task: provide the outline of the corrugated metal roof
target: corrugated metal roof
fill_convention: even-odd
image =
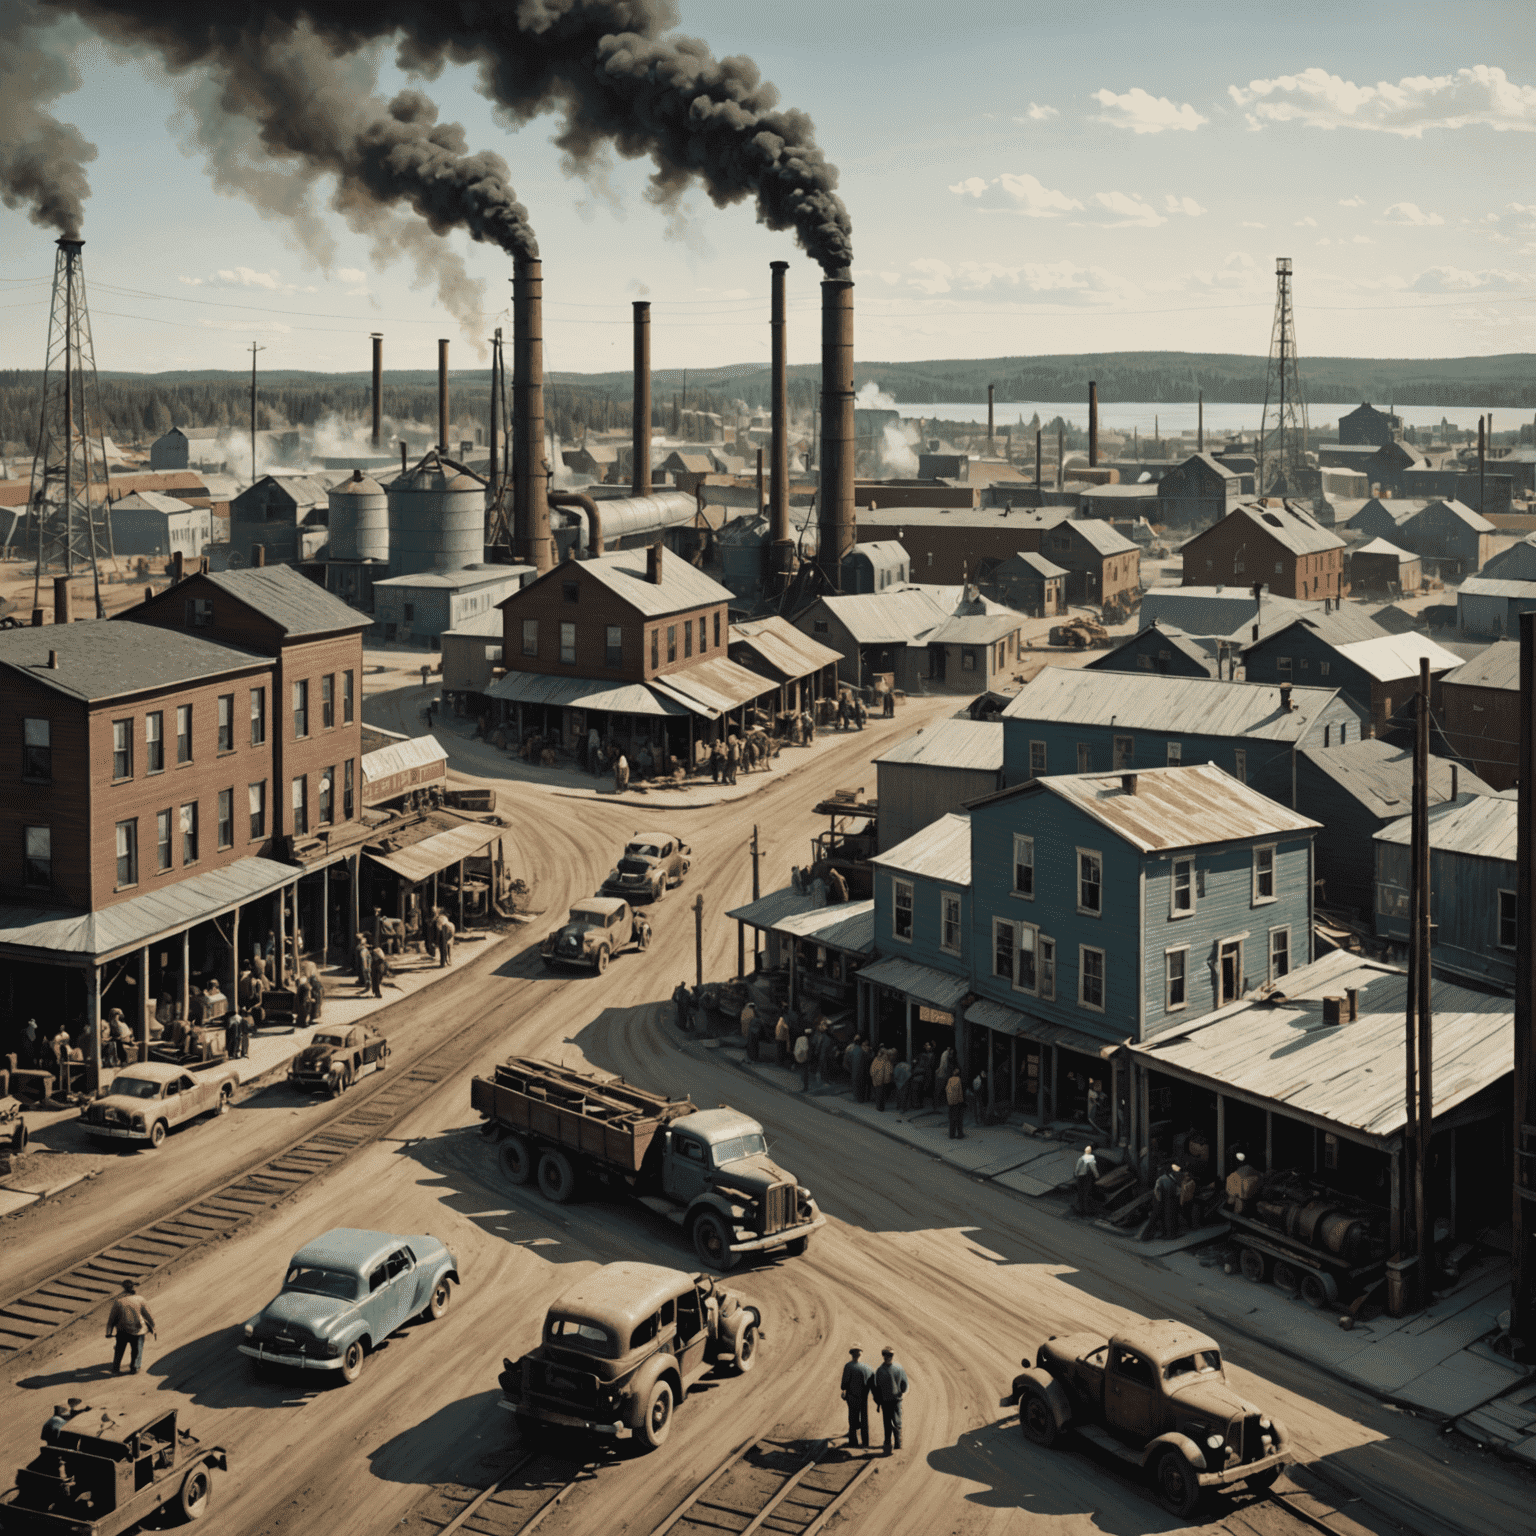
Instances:
[[[770,925],[774,932],[856,954],[868,954],[874,951],[874,903],[872,899],[829,904],[785,917]]]
[[[520,585],[525,575],[532,574],[534,568],[530,566],[497,565],[489,567],[463,568],[444,572],[426,571],[376,580],[372,583],[375,588],[446,590],[450,591],[469,590],[496,584]]]
[[[901,645],[921,637],[947,617],[947,613],[927,594],[915,589],[899,589],[879,594],[863,594],[826,597],[822,601],[859,645]]]
[[[444,636],[477,637],[477,638],[494,637],[499,639],[504,636],[504,618],[499,609],[494,607],[486,612],[465,617],[455,624],[452,629],[444,632]]]
[[[1000,721],[976,721],[958,718],[942,720],[903,740],[874,760],[877,765],[914,764],[930,767],[998,771],[1003,766],[1004,728]]]
[[[992,571],[987,580],[996,585],[1005,585],[1011,580],[1016,580],[1029,573],[1044,579],[1053,579],[1068,575],[1067,570],[1035,552],[1019,552],[1010,556]]]
[[[1318,523],[1309,513],[1293,502],[1281,501],[1277,505],[1272,497],[1271,504],[1247,503],[1239,505],[1228,516],[1228,520],[1241,517],[1294,554],[1303,555],[1344,547],[1344,541],[1331,530]]]
[[[1001,613],[956,615],[946,619],[924,637],[925,644],[940,644],[985,645],[994,643],[1018,631],[1026,620],[1022,614],[1009,610]]]
[[[1096,519],[1070,519],[1068,527],[1103,556],[1138,552],[1139,546],[1107,522]]]
[[[1297,686],[1290,688],[1291,710],[1282,710],[1278,685],[1205,678],[1107,672],[1063,667],[1045,667],[1003,711],[1004,718],[1164,732],[1174,734],[1295,741],[1305,737],[1323,711],[1339,696],[1339,690]]]
[[[725,915],[755,928],[769,929],[785,919],[817,908],[818,904],[812,893],[795,890],[792,886],[765,895],[751,902],[727,911]],[[818,905],[825,906],[824,900]]]
[[[63,953],[100,961],[178,933],[192,924],[223,913],[297,880],[303,871],[270,859],[251,856],[93,912],[47,912],[32,908],[0,908],[0,947]]]
[[[1123,652],[1131,650],[1150,633],[1154,632],[1160,642],[1179,652],[1202,667],[1211,676],[1216,676],[1216,661],[1215,646],[1218,637],[1191,637],[1172,627],[1159,622],[1154,622],[1105,653],[1086,664],[1087,669],[1103,671],[1123,671],[1128,669],[1110,664]]]
[[[167,514],[182,514],[197,510],[188,502],[155,491],[141,490],[132,492],[111,504],[111,511],[115,513],[120,510],[144,510]]]
[[[488,697],[558,708],[569,707],[644,715],[679,717],[691,712],[682,702],[642,684],[626,684],[613,687],[594,680],[558,677],[531,673],[509,672],[492,682],[486,691]]]
[[[1518,691],[1520,679],[1520,646],[1517,640],[1495,642],[1479,655],[1468,661],[1442,679],[1442,683],[1503,690]]]
[[[850,556],[862,556],[867,558],[876,569],[901,566],[907,563],[908,555],[903,545],[898,540],[873,540],[857,543],[850,552]]]
[[[646,617],[658,617],[688,609],[728,603],[733,599],[730,591],[670,550],[664,552],[660,584],[647,580],[649,549],[643,547],[593,557],[579,562],[578,571],[599,582]],[[564,579],[558,566],[523,591],[544,581]],[[503,602],[515,602],[519,594],[513,593]],[[602,514],[605,503],[598,502]]]
[[[281,628],[291,638],[327,632],[368,628],[372,620],[290,566],[277,565],[203,573],[190,580],[206,581],[245,604]],[[117,617],[132,618],[133,609]]]
[[[1368,738],[1331,748],[1302,748],[1301,757],[1340,786],[1354,800],[1378,819],[1405,815],[1411,807],[1413,750],[1396,747],[1380,739]],[[1429,787],[1431,802],[1449,800],[1453,765],[1447,759],[1431,756]],[[1477,795],[1494,794],[1493,789],[1465,767],[1458,767],[1458,785]]]
[[[907,995],[924,1004],[954,1013],[970,989],[968,977],[954,975],[899,957],[887,957],[863,968],[861,978],[870,982]]]
[[[1518,802],[1493,793],[1474,792],[1459,794],[1455,802],[1446,801],[1429,807],[1429,833],[1431,848],[1513,863],[1516,859]],[[1375,840],[1405,846],[1411,843],[1411,816],[1405,816],[1375,834]]]
[[[1143,626],[1155,622],[1161,626],[1175,628],[1189,635],[1226,637],[1253,621],[1255,606],[1251,591],[1237,586],[1224,587],[1189,587],[1151,590],[1144,594],[1140,609]],[[1320,605],[1303,603],[1265,592],[1260,609],[1267,621],[1272,614],[1283,613],[1297,616],[1315,609],[1320,612]]]
[[[648,686],[655,691],[674,698],[696,712],[703,712],[711,719],[775,689],[770,680],[733,662],[726,656],[715,656],[650,681]]]
[[[971,882],[971,823],[968,815],[947,813],[894,847],[874,856],[870,863],[952,885],[968,887]]]
[[[1403,1025],[1407,978],[1402,971],[1340,951],[1292,973],[1280,983],[1284,1001],[1245,1000],[1208,1015],[1189,1027],[1129,1047],[1147,1067],[1338,1127],[1380,1145],[1399,1134],[1405,1122]],[[1434,1115],[1443,1115],[1513,1070],[1513,1002],[1432,978]],[[1348,987],[1361,989],[1358,1019],[1336,1026],[1322,1024],[1322,998],[1343,995]]]
[[[993,1000],[982,998],[965,1009],[965,1019],[969,1023],[1048,1044],[1053,1044],[1089,1057],[1103,1056],[1119,1048],[1123,1036],[1112,1041],[1031,1016]]]
[[[1495,525],[1475,511],[1458,500],[1441,499],[1429,502],[1413,520],[1439,509],[1445,510],[1471,530],[1482,533],[1496,532]]]
[[[1379,536],[1353,550],[1353,555],[1392,556],[1401,561],[1414,562],[1421,558],[1417,555],[1403,550]]]
[[[1071,521],[1073,509],[1069,506],[1038,508],[1005,507],[961,508],[937,507],[888,507],[872,510],[860,509],[857,514],[860,528],[896,529],[898,538],[903,527],[996,528],[1022,527],[1038,529],[1051,528],[1062,522]]]
[[[413,844],[382,854],[370,851],[367,856],[413,884],[429,879],[432,875],[461,860],[479,855],[487,846],[503,835],[504,829],[495,825],[469,824],[438,833]]]
[[[394,743],[365,754],[361,760],[364,784],[415,768],[425,767],[447,762],[447,751],[431,733]]]
[[[1461,665],[1461,658],[1422,635],[1405,633],[1384,635],[1373,639],[1336,646],[1337,652],[1381,683],[1419,677],[1420,658],[1427,657],[1432,672],[1448,671]]]
[[[775,615],[767,618],[730,625],[730,641],[746,644],[769,666],[788,679],[804,677],[841,660],[841,653],[802,633],[781,616]]]
[[[1536,581],[1471,576],[1465,579],[1458,590],[1460,595],[1510,598],[1536,601]]]

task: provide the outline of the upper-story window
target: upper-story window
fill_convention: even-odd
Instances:
[[[1253,900],[1255,904],[1276,900],[1275,857],[1275,845],[1256,846],[1253,851]]]
[[[1095,1011],[1104,1011],[1105,964],[1105,955],[1102,949],[1086,946],[1079,946],[1079,1006]]]
[[[1012,920],[993,918],[993,944],[992,973],[995,977],[1006,979],[1010,984],[1014,982],[1017,946],[1017,926]]]
[[[914,889],[911,882],[893,878],[893,937],[903,941],[911,941],[913,934]]]
[[[538,620],[534,619],[524,619],[522,623],[522,649],[521,653],[524,657],[537,658],[539,650]]]
[[[137,819],[130,819],[116,824],[115,831],[116,866],[116,884],[120,887],[134,885],[138,879]]]
[[[677,625],[668,625],[667,630],[667,663],[674,663],[677,659]]]
[[[334,805],[335,766],[323,768],[319,776],[318,793],[318,820],[321,825],[331,824],[334,819],[333,809]]]
[[[1497,946],[1502,949],[1513,950],[1517,946],[1517,930],[1518,903],[1517,892],[1508,890],[1498,890],[1497,895],[1497,911],[1496,916]]]
[[[29,887],[47,887],[52,885],[51,828],[46,826],[29,826],[24,829],[24,849],[23,884]]]
[[[334,710],[335,678],[334,674],[324,674],[321,678],[321,724],[323,729],[330,729],[335,725]]]
[[[1115,735],[1113,742],[1113,766],[1115,770],[1128,769],[1134,766],[1134,738],[1127,735]]]
[[[1078,863],[1078,901],[1077,910],[1082,913],[1098,916],[1102,911],[1102,855],[1097,851],[1078,849],[1077,853]]]
[[[207,598],[191,598],[186,601],[186,623],[188,627],[207,627],[212,625],[214,621],[212,600]]]
[[[227,849],[233,847],[234,829],[233,788],[219,790],[217,797],[217,814],[216,827],[217,845],[219,849]]]
[[[684,658],[691,657],[693,653],[693,621],[690,619],[683,622],[684,648]]]
[[[264,744],[266,737],[266,691],[263,686],[250,689],[251,746],[258,746]]]
[[[579,603],[580,583],[574,580],[567,580],[562,582],[562,593],[563,601],[569,603]]]
[[[180,810],[180,825],[183,849],[182,864],[187,865],[197,862],[199,855],[199,830],[198,803],[194,801],[181,805]]]
[[[1032,899],[1035,894],[1035,875],[1034,838],[1016,833],[1013,839],[1013,894]]]
[[[620,668],[623,664],[623,631],[620,625],[607,625],[605,629],[605,665],[611,668]]]
[[[354,721],[355,700],[355,676],[353,670],[349,669],[343,673],[343,724],[349,724]]]
[[[653,670],[659,666],[659,628],[653,628],[650,633],[650,665]]]
[[[1195,902],[1194,860],[1190,858],[1174,859],[1172,868],[1170,914],[1173,919],[1193,914]]]
[[[174,833],[173,812],[169,807],[156,812],[156,869],[163,873],[173,868],[173,839]]]
[[[23,724],[23,778],[34,781],[49,782],[52,778],[51,721],[43,718],[25,718]]]
[[[941,929],[940,938],[941,948],[948,953],[960,955],[962,946],[962,931],[961,898],[957,893],[943,892],[941,896]]]
[[[218,722],[218,752],[232,752],[234,743],[234,727],[233,723],[234,695],[220,695],[217,700]]]
[[[1033,740],[1029,742],[1030,765],[1030,777],[1036,777],[1043,776],[1047,771],[1047,765],[1048,757],[1046,741]]]
[[[157,773],[163,771],[165,765],[164,754],[164,720],[163,711],[151,711],[145,717],[146,772]]]
[[[309,736],[309,684],[307,680],[299,680],[292,683],[291,700],[294,738],[299,740]]]
[[[113,747],[112,766],[112,776],[114,780],[123,780],[132,776],[132,748],[133,722],[130,718],[112,722]]]
[[[1288,676],[1292,673],[1292,658],[1289,656],[1277,656],[1276,663],[1278,673]]]
[[[177,706],[176,716],[177,730],[177,764],[190,763],[193,759],[192,726],[193,711],[191,705]]]
[[[1076,749],[1077,761],[1077,772],[1082,773],[1091,772],[1091,744],[1084,742],[1079,742]]]
[[[718,609],[713,613],[713,642],[714,648],[718,649],[721,644],[721,615]]]
[[[1234,777],[1241,783],[1247,784],[1247,754],[1245,749],[1234,749]]]
[[[1182,746],[1181,742],[1169,741],[1166,747],[1166,756],[1167,766],[1182,766]]]
[[[569,622],[562,622],[560,626],[560,661],[565,664],[575,664],[577,659],[576,652],[576,624]]]

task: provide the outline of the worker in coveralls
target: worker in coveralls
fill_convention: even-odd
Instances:
[[[848,1423],[848,1445],[869,1448],[869,1417],[868,1400],[874,1384],[875,1371],[861,1359],[862,1351],[860,1347],[852,1347],[849,1351],[850,1359],[843,1367],[841,1379],[841,1395],[847,1407]]]
[[[893,1347],[887,1346],[882,1349],[882,1364],[875,1374],[873,1393],[881,1412],[884,1426],[884,1455],[890,1455],[895,1450],[901,1449],[903,1400],[910,1387],[909,1378],[903,1368],[895,1361]]]

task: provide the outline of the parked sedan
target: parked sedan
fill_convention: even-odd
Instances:
[[[411,1318],[439,1319],[449,1307],[451,1283],[460,1282],[456,1257],[430,1234],[404,1237],[375,1231],[345,1228],[332,1230],[303,1247],[289,1263],[281,1292],[245,1325],[239,1351],[262,1365],[337,1372],[345,1383],[357,1381],[365,1356]]]

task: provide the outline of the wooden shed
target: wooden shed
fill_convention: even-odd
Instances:
[[[1350,557],[1349,577],[1351,588],[1358,592],[1380,592],[1390,594],[1406,594],[1420,590],[1423,578],[1421,556],[1401,549],[1384,538],[1378,537],[1353,551]]]

